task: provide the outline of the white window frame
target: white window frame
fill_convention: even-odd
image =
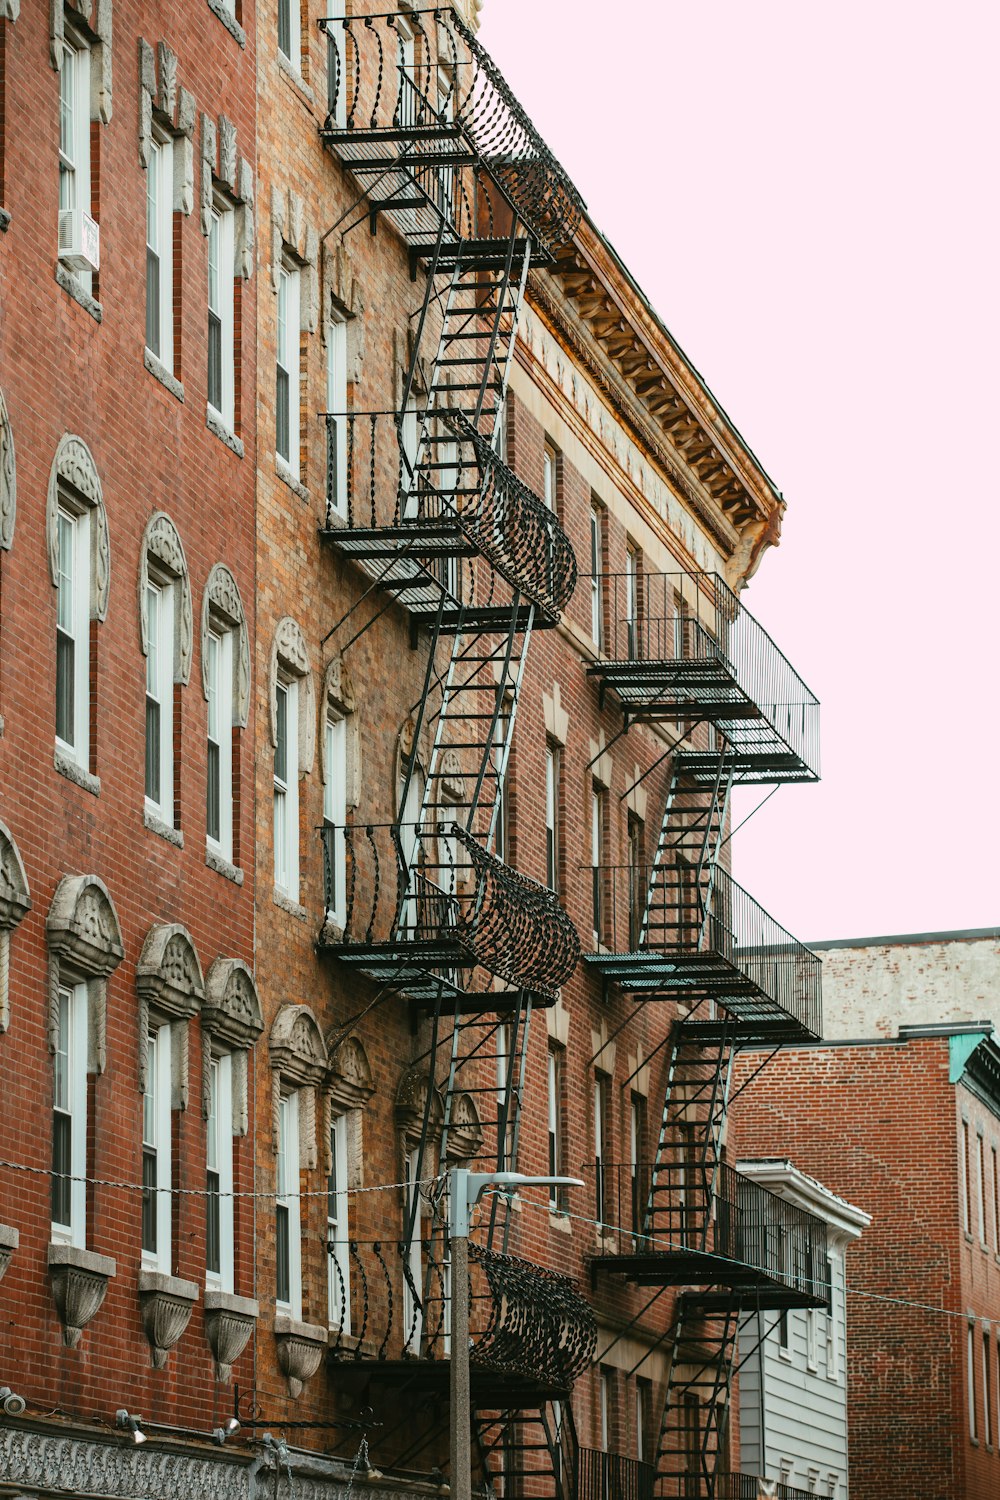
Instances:
[[[155,137],[151,140],[147,174],[146,256],[147,260],[146,291],[147,320],[146,325],[146,347],[169,371],[173,371],[173,144],[171,137]],[[155,307],[157,326],[155,340],[150,340],[150,306]],[[157,271],[157,287],[153,296],[151,287],[151,263],[155,259]]]
[[[603,1216],[607,1208],[605,1196],[608,1186],[604,1177],[607,1167],[606,1159],[609,1142],[609,1123],[607,1117],[609,1103],[610,1081],[607,1074],[596,1069],[593,1080],[593,1106],[594,1128],[595,1170],[598,1190],[597,1199],[599,1215]]]
[[[610,1372],[603,1366],[598,1367],[598,1391],[599,1445],[602,1452],[609,1452],[611,1437],[611,1379]]]
[[[298,707],[299,681],[293,677],[279,677],[276,687],[276,729],[278,742],[275,747],[274,766],[274,887],[293,901],[299,898],[299,716]],[[282,704],[284,709],[284,725],[282,725]],[[284,731],[284,744],[282,748],[282,727]]]
[[[590,508],[591,595],[591,637],[594,644],[599,651],[603,650],[603,532],[604,518],[602,509],[593,501]]]
[[[146,765],[145,806],[171,827],[174,813],[173,722],[176,587],[170,582],[159,582],[150,577],[145,583],[148,625],[146,668]],[[150,704],[158,710],[156,735],[159,771],[158,795],[151,795],[148,783],[148,762],[150,747]]]
[[[89,510],[75,511],[60,503],[57,514],[58,561],[57,568],[57,636],[62,635],[72,646],[73,657],[72,674],[73,700],[72,726],[73,740],[68,741],[56,733],[56,745],[69,758],[86,768],[89,760],[90,703],[91,519]],[[57,663],[57,696],[58,700],[59,667]]]
[[[635,660],[639,654],[639,616],[638,612],[640,553],[633,543],[629,541],[626,548],[625,597],[625,616],[626,642],[629,660]]]
[[[206,1216],[212,1212],[213,1198],[218,1221],[219,1267],[215,1269],[206,1268],[206,1287],[230,1293],[234,1292],[235,1254],[234,1223],[234,1171],[232,1081],[233,1056],[227,1052],[209,1060],[209,1114],[206,1126]],[[202,1045],[209,1045],[206,1037]]]
[[[830,1290],[830,1307],[827,1317],[827,1379],[839,1383],[840,1373],[839,1329],[838,1320],[838,1290],[836,1280],[837,1267],[839,1262],[829,1255],[827,1259]]]
[[[327,1205],[328,1315],[329,1326],[341,1328],[344,1334],[351,1334],[350,1262],[349,1246],[350,1236],[348,1182],[348,1115],[333,1115],[330,1124],[330,1159],[332,1168],[328,1181]]]
[[[206,641],[208,700],[206,754],[206,838],[208,848],[230,862],[233,854],[233,790],[232,751],[233,707],[233,653],[237,649],[234,631],[210,625]],[[212,748],[217,751],[219,826],[218,837],[212,834],[208,825],[209,791],[212,774]]]
[[[85,983],[59,985],[59,1024],[54,1063],[53,1104],[53,1161],[55,1165],[54,1138],[56,1114],[61,1115],[69,1120],[70,1144],[68,1156],[70,1182],[68,1223],[53,1219],[51,1223],[51,1241],[82,1248],[86,1245],[87,1088],[88,1036],[88,993]]]
[[[277,455],[298,481],[300,473],[301,411],[301,356],[300,333],[301,275],[299,268],[285,262],[278,269],[276,357],[275,445]],[[286,451],[282,451],[281,438],[282,417],[284,417]]]
[[[558,830],[559,808],[559,769],[560,753],[559,746],[547,741],[545,749],[545,827],[546,849],[546,883],[552,891],[559,892],[559,847]]]
[[[64,39],[59,73],[60,138],[59,143],[59,212],[80,208],[89,215],[91,211],[92,176],[90,114],[91,92],[91,54],[88,45],[75,39]],[[71,273],[88,292],[92,290],[94,273],[87,271]]]
[[[498,773],[502,770],[502,778],[498,781],[496,817],[494,827],[494,853],[503,863],[510,863],[511,858],[510,837],[511,830],[510,807],[510,760],[506,744],[511,714],[511,704],[505,698],[494,729],[494,763]]]
[[[276,1155],[275,1204],[276,1216],[276,1252],[283,1225],[287,1235],[288,1287],[288,1299],[278,1299],[276,1279],[276,1307],[297,1320],[302,1317],[300,1160],[299,1139],[299,1091],[280,1095],[278,1115],[278,1147]]]
[[[818,1371],[818,1312],[815,1308],[806,1309],[805,1345],[806,1349],[806,1360],[807,1368],[812,1372]]]
[[[329,842],[333,888],[327,914],[329,920],[341,927],[346,926],[347,910],[347,856],[345,831],[347,812],[347,718],[328,710],[325,726],[325,758],[326,780],[324,786],[324,821],[335,830]]]
[[[604,843],[603,817],[604,809],[604,790],[598,783],[592,781],[590,793],[590,835],[591,839],[592,869],[593,940],[595,949],[599,948],[603,939],[603,903],[602,874]]]
[[[406,1150],[404,1158],[404,1236],[408,1231],[415,1194],[417,1199],[417,1208],[412,1235],[406,1250],[406,1260],[418,1298],[423,1299],[422,1208],[420,1201],[420,1170],[421,1154],[418,1146]],[[409,1353],[415,1354],[420,1350],[423,1325],[423,1309],[415,1307],[411,1289],[404,1274],[403,1281],[403,1337],[408,1339],[412,1326],[413,1332],[408,1344]]]
[[[328,422],[335,432],[334,474],[328,477],[328,494],[333,512],[345,520],[348,516],[348,478],[347,459],[348,439],[347,388],[347,323],[345,319],[331,318],[327,326],[327,404]],[[328,427],[328,465],[329,459],[330,436]]]
[[[547,1115],[548,1137],[548,1171],[551,1176],[562,1175],[565,1146],[563,1138],[563,1126],[561,1092],[564,1052],[550,1044],[547,1055]],[[560,1212],[562,1208],[558,1187],[552,1184],[549,1189],[549,1207],[551,1212]]]
[[[141,1263],[143,1268],[171,1274],[171,1116],[172,1060],[171,1029],[168,1024],[151,1027],[149,1032],[145,1091],[143,1095],[142,1128],[143,1159],[147,1150],[155,1151],[155,1245],[141,1247]]]
[[[546,439],[543,450],[542,501],[554,514],[557,507],[557,471],[558,451],[552,443]]]
[[[277,25],[277,50],[292,66],[297,74],[301,72],[302,54],[301,29],[301,18],[299,0],[278,0]],[[283,19],[287,19],[288,31],[284,46],[282,37]],[[283,3],[286,8],[285,18],[281,15]]]
[[[972,1441],[978,1441],[978,1426],[976,1406],[976,1380],[975,1376],[976,1362],[975,1339],[975,1327],[974,1323],[969,1323],[967,1330],[967,1369],[969,1436]]]
[[[420,415],[412,396],[403,412],[400,433],[400,439],[403,460],[400,479],[403,491],[402,521],[417,520],[419,513],[419,496],[415,473],[420,447]]]
[[[347,122],[347,98],[348,94],[345,55],[345,30],[341,23],[345,15],[345,0],[325,0],[327,40],[328,81],[327,98],[332,123],[336,128],[345,129]],[[336,101],[332,97],[333,82],[336,77],[339,86]],[[339,65],[335,71],[332,60],[335,52]]]
[[[212,338],[211,330],[213,317],[219,323],[220,404],[214,404],[209,386],[208,409],[231,431],[235,424],[235,306],[234,285],[235,263],[235,214],[232,208],[216,204],[211,208],[208,241],[208,302],[209,346]]]
[[[987,1448],[991,1447],[994,1439],[993,1422],[994,1418],[992,1398],[992,1365],[990,1353],[990,1336],[986,1327],[980,1329],[980,1339],[982,1359],[983,1389],[983,1439]]]

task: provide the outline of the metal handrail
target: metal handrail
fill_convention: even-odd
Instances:
[[[656,1471],[654,1464],[620,1454],[581,1446],[577,1448],[574,1458],[576,1500],[653,1500]]]

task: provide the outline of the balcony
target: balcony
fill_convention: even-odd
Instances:
[[[662,722],[682,726],[707,720],[727,739],[738,782],[766,784],[817,780],[819,773],[819,703],[771,639],[718,575],[686,573],[650,574],[634,571],[607,578],[607,654],[587,669],[600,684],[602,701],[609,691],[616,697],[628,722]],[[717,758],[709,752],[685,752],[684,773],[701,783],[713,778]]]
[[[673,864],[592,868],[595,934],[600,944],[583,956],[588,965],[629,992],[655,999],[716,1002],[737,1023],[741,1042],[815,1040],[821,1036],[821,960],[791,936],[719,865],[707,865],[699,877],[694,867],[679,861]]]
[[[719,1500],[760,1500],[765,1494],[775,1500],[815,1500],[815,1492],[806,1492],[784,1483],[772,1481],[774,1488],[762,1489],[757,1476],[743,1473],[737,1473],[720,1477]]]
[[[520,481],[460,410],[442,410],[420,431],[416,412],[400,423],[394,413],[326,414],[327,480],[323,538],[341,554],[352,559],[420,623],[432,624],[440,618],[443,629],[506,629],[513,610],[522,629],[530,613],[536,626],[554,625],[573,592],[577,574],[573,547],[553,512]],[[469,560],[482,559],[489,567],[477,569]]]
[[[325,826],[322,830],[326,919],[317,945],[380,984],[391,984],[419,1005],[435,1006],[440,998],[447,1009],[480,1013],[510,1009],[520,988],[529,990],[538,1004],[554,1004],[559,988],[573,973],[579,956],[579,935],[552,892],[488,853],[457,824],[440,822],[431,826],[399,824]],[[476,968],[508,982],[513,991],[471,987]]]
[[[604,1225],[602,1253],[591,1263],[594,1271],[622,1274],[636,1284],[649,1286],[680,1285],[716,1286],[746,1292],[756,1308],[829,1307],[826,1223],[727,1166],[677,1152],[654,1164],[594,1165],[595,1217]]]
[[[514,97],[499,70],[458,14],[448,6],[326,19],[319,23],[327,38],[329,62],[328,113],[320,132],[325,142],[352,173],[369,201],[370,212],[386,212],[417,255],[430,254],[441,229],[447,239],[477,243],[481,254],[494,256],[498,222],[509,221],[513,212],[524,223],[539,248],[550,254],[573,237],[583,206],[575,188]]]
[[[575,1477],[574,1492],[575,1500],[654,1500],[655,1468],[652,1464],[607,1451],[578,1447],[575,1456]]]

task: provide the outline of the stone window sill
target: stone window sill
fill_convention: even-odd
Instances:
[[[289,465],[280,456],[276,456],[276,473],[283,483],[293,490],[300,500],[308,503],[310,499],[309,491],[295,476]]]
[[[99,323],[103,321],[103,310],[101,304],[93,298],[76,275],[57,260],[55,270],[55,280],[73,299]]]
[[[246,48],[246,36],[243,27],[236,21],[235,17],[226,7],[223,0],[207,0],[208,5],[213,14],[217,17],[241,48]]]
[[[238,886],[242,886],[244,881],[244,873],[242,869],[235,866],[219,852],[208,845],[206,849],[206,864],[222,876]]]
[[[242,459],[244,455],[244,445],[241,441],[212,407],[206,407],[207,415],[207,426],[236,456]]]
[[[282,891],[275,887],[273,891],[273,898],[274,904],[287,913],[303,921],[308,920],[308,914],[305,907]]]
[[[96,796],[100,796],[101,790],[100,778],[93,775],[63,750],[57,746],[54,753],[54,765],[57,772],[65,777],[81,788]]]
[[[157,835],[178,848],[184,848],[184,840],[182,831],[175,829],[167,823],[153,810],[147,804],[144,808],[143,820],[145,828]]]
[[[311,105],[315,105],[315,94],[291,61],[279,50],[276,55],[279,69],[287,80],[302,97],[307,102]]]
[[[549,1228],[558,1231],[558,1232],[571,1235],[573,1231],[572,1228],[572,1222],[566,1213],[555,1210],[550,1207],[549,1212]]]
[[[185,398],[183,385],[162,362],[159,358],[147,348],[144,348],[144,366],[176,399],[183,402]]]

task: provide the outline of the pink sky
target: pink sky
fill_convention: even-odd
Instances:
[[[997,471],[991,443],[1000,392],[997,172],[1000,6],[963,0],[946,7],[895,0],[820,5],[804,0],[630,0],[485,0],[480,36],[587,201],[589,210],[789,502],[781,546],[767,554],[744,599],[823,703],[823,780],[819,786],[782,788],[734,840],[736,876],[775,917],[803,940],[1000,925],[997,559]],[[742,818],[758,798],[740,793],[735,814]]]

